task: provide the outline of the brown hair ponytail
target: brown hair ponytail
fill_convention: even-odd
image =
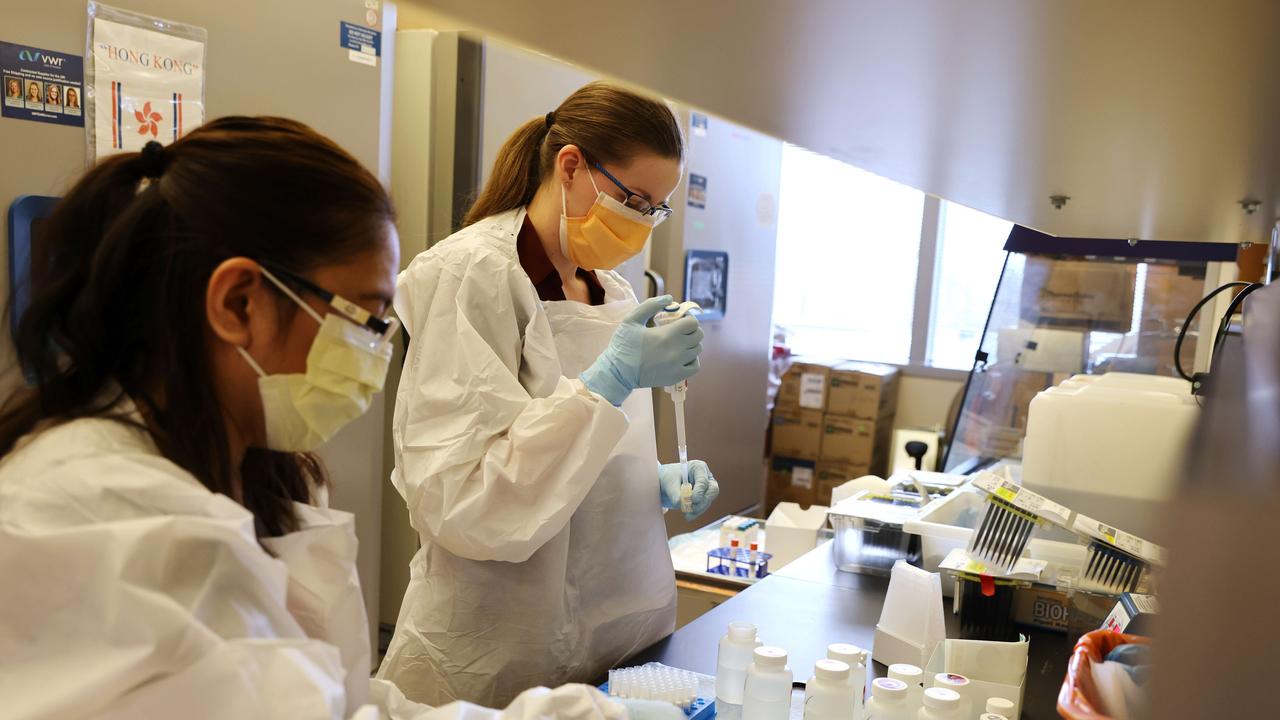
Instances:
[[[683,160],[683,139],[675,116],[664,103],[609,84],[594,82],[580,88],[563,101],[552,113],[529,121],[517,129],[499,151],[490,178],[466,217],[465,224],[469,225],[487,217],[528,204],[543,181],[551,172],[559,151],[567,145],[575,145],[597,162],[622,164],[638,153],[651,153],[664,158]]]
[[[232,468],[227,431],[208,356],[204,301],[208,280],[217,264],[231,257],[246,257],[302,272],[341,261],[381,245],[394,214],[390,199],[376,178],[340,147],[300,122],[277,118],[225,117],[205,124],[166,148],[111,156],[92,168],[66,193],[40,232],[51,258],[32,280],[30,305],[15,330],[17,355],[32,384],[13,393],[0,412],[0,455],[9,453],[21,437],[45,426],[85,417],[106,417],[137,425],[119,414],[119,403],[127,396],[148,414],[147,429],[162,454],[214,492],[232,495],[232,479],[237,470],[243,482],[243,504],[254,514],[260,535],[279,535],[297,527],[292,501],[309,501],[312,485],[324,483],[323,469],[313,456],[250,449],[239,468]]]

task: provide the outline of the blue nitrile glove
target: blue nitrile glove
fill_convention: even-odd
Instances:
[[[653,700],[627,699],[612,697],[610,699],[624,707],[627,711],[629,720],[685,720],[685,713],[672,703]]]
[[[592,366],[582,373],[580,378],[589,390],[602,396],[615,406],[620,406],[634,389],[673,386],[698,372],[703,333],[696,318],[688,316],[661,327],[647,327],[653,317],[673,303],[672,297],[668,295],[646,300],[626,317],[615,332],[609,345]]]
[[[688,463],[688,477],[692,485],[691,512],[685,514],[686,520],[694,520],[703,513],[718,496],[720,487],[704,461],[693,460]],[[681,499],[682,468],[680,463],[664,464],[659,467],[659,478],[662,506],[669,509],[681,509]]]

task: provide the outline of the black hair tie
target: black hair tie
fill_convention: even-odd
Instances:
[[[551,128],[555,121],[555,112],[548,112],[545,116],[545,125],[547,129]]]
[[[157,179],[164,173],[169,161],[169,154],[161,143],[153,140],[147,142],[143,147],[140,153],[140,159],[143,178]]]

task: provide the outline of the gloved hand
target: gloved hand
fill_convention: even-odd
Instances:
[[[609,698],[624,707],[630,720],[685,720],[685,713],[672,703],[652,700]]]
[[[688,463],[688,478],[692,485],[692,511],[684,514],[687,520],[693,520],[700,516],[718,496],[720,487],[704,461],[694,460]],[[662,506],[669,509],[680,509],[681,505],[682,468],[679,462],[659,466],[659,478]]]
[[[615,406],[620,406],[631,392],[637,388],[673,386],[698,372],[703,333],[696,318],[688,316],[661,327],[647,327],[653,317],[673,303],[672,297],[668,295],[646,300],[627,316],[615,332],[609,345],[592,366],[581,374],[581,379],[588,389],[604,397]]]

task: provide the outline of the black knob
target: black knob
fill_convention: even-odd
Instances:
[[[928,451],[929,447],[926,443],[919,441],[910,441],[905,444],[905,451],[909,456],[915,460],[915,470],[923,470],[923,460],[925,455]]]

